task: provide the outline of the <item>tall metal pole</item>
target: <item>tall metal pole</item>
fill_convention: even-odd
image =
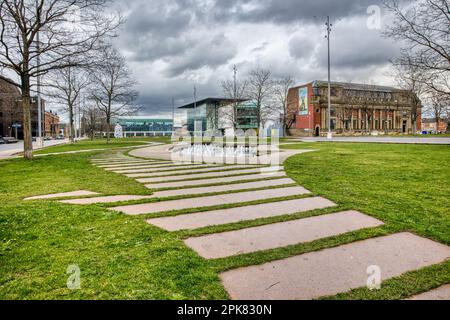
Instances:
[[[40,146],[43,146],[42,131],[42,120],[41,99],[41,81],[39,73],[40,65],[40,43],[39,30],[36,34],[36,38],[37,60],[37,89],[36,102],[38,113],[38,128],[37,137],[38,144],[40,144]],[[40,21],[39,9],[39,5],[38,0],[36,0],[36,19]]]
[[[174,97],[172,97],[172,133],[173,135],[175,128],[174,130],[175,118],[175,110]]]
[[[330,24],[330,19],[328,15],[326,24],[327,28],[327,34],[326,39],[327,37],[328,53],[328,122],[327,124],[328,128],[327,139],[332,139],[331,122],[331,86],[330,57],[330,36],[331,28],[332,24]]]

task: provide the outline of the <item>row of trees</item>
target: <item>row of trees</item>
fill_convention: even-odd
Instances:
[[[11,80],[10,83],[20,88],[22,96],[24,144],[24,158],[32,159],[32,140],[30,102],[31,95],[36,93],[36,86],[40,78],[44,77],[44,88],[48,89],[49,96],[65,104],[69,114],[71,130],[71,140],[73,141],[74,105],[86,89],[88,101],[104,113],[108,122],[115,110],[126,109],[131,106],[137,94],[132,88],[133,83],[123,58],[109,44],[123,21],[120,15],[110,13],[112,0],[3,0],[0,3],[0,68],[16,74],[18,81]]]
[[[287,99],[289,90],[294,84],[294,79],[290,76],[278,78],[273,77],[270,70],[258,67],[251,70],[247,78],[243,80],[238,80],[236,65],[233,69],[234,72],[232,80],[221,81],[221,85],[224,97],[233,101],[232,106],[227,113],[222,114],[226,119],[230,123],[236,128],[238,116],[238,105],[243,100],[251,100],[256,106],[256,114],[258,127],[263,128],[267,122],[271,120],[277,122],[281,119],[284,130],[290,127],[288,117],[289,113]]]
[[[108,143],[110,136],[111,121],[116,116],[131,114],[137,112],[139,107],[134,103],[139,93],[133,89],[136,83],[132,77],[124,59],[112,46],[105,46],[100,49],[97,56],[88,66],[70,67],[56,71],[50,75],[45,85],[47,89],[47,95],[60,106],[64,106],[65,110],[69,116],[70,140],[73,144],[76,131],[74,125],[76,104],[83,115],[84,123],[89,134],[93,138],[95,130],[102,122],[105,129]]]
[[[418,117],[421,104],[420,100],[424,101],[425,107],[424,114],[438,120],[444,118],[450,119],[450,6],[448,0],[421,0],[410,3],[403,7],[398,0],[385,0],[384,5],[392,14],[395,21],[385,30],[384,35],[404,44],[400,56],[392,61],[398,83],[402,88],[412,91],[415,95],[412,116],[413,125],[416,126],[416,121]]]

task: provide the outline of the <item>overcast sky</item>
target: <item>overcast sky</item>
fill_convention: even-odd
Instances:
[[[389,18],[378,0],[167,0],[129,0],[118,3],[120,10],[127,20],[116,42],[117,46],[125,56],[139,84],[140,97],[138,102],[146,108],[140,114],[159,115],[171,115],[171,97],[175,97],[176,107],[193,100],[193,85],[197,85],[197,95],[199,99],[211,96],[221,96],[220,81],[232,77],[232,64],[238,65],[238,78],[245,78],[249,70],[257,66],[270,69],[274,76],[292,75],[298,85],[315,80],[325,80],[327,76],[325,26],[326,16],[330,14],[333,25],[331,41],[332,61],[332,80],[386,84],[392,86],[393,82],[389,75],[389,59],[398,54],[399,46],[381,36],[373,11],[368,9],[371,5],[381,5],[381,30]]]

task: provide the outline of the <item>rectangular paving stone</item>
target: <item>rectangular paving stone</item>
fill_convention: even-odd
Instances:
[[[98,160],[91,160],[92,163],[99,164],[125,163],[135,162],[148,161],[153,161],[151,160],[142,159],[132,158],[125,158],[123,159],[116,159]]]
[[[162,212],[173,210],[178,210],[229,204],[245,202],[265,199],[282,197],[286,196],[307,194],[309,191],[299,186],[294,187],[290,187],[246,192],[242,192],[238,194],[226,194],[184,199],[165,201],[133,205],[115,207],[111,210],[119,211],[131,215]]]
[[[260,300],[297,299],[313,299],[338,293],[365,286],[370,275],[367,270],[371,266],[379,267],[382,281],[407,272],[442,262],[450,257],[450,247],[416,235],[405,232],[356,242],[267,263],[223,272],[220,276],[225,287],[232,299]]]
[[[125,175],[128,177],[146,177],[149,175],[153,175],[151,174],[156,173],[160,174],[160,172],[169,173],[173,172],[175,174],[186,169],[194,170],[194,171],[206,169],[204,170],[212,170],[218,166],[207,164],[200,165],[199,163],[199,165],[177,166],[166,167],[156,168],[152,168],[147,171],[135,173],[126,173]]]
[[[404,300],[450,300],[450,284],[447,284],[432,290],[416,295],[412,296]]]
[[[163,168],[167,169],[176,168],[181,168],[193,166],[201,166],[201,164],[195,165],[190,165],[175,163],[161,163],[159,164],[152,164],[140,166],[131,167],[123,168],[118,168],[106,169],[104,170],[112,171],[116,173],[126,174],[131,173],[141,173],[150,172],[155,169]]]
[[[226,224],[249,220],[253,220],[258,219],[291,214],[335,206],[333,202],[321,197],[306,198],[267,203],[235,208],[222,209],[182,215],[149,219],[146,221],[149,223],[169,231],[188,230],[200,228],[209,226]]]
[[[135,161],[132,162],[129,162],[117,164],[107,164],[97,165],[98,167],[105,168],[110,168],[125,167],[134,166],[147,165],[151,165],[165,163],[167,162],[162,162],[144,161],[133,162]]]
[[[206,179],[192,180],[172,182],[158,183],[154,183],[145,185],[145,187],[152,189],[167,188],[180,188],[193,186],[208,185],[212,185],[222,183],[237,182],[249,180],[263,180],[269,178],[274,178],[285,177],[286,175],[284,171],[281,171],[268,174],[257,174],[245,175],[226,177],[211,179],[212,178]]]
[[[170,166],[171,165],[166,162],[160,162],[156,163],[144,163],[128,164],[116,166],[100,167],[105,170],[114,172],[117,171],[125,171],[129,170],[130,171],[140,169],[144,169],[158,167]]]
[[[67,192],[51,194],[34,196],[30,197],[24,198],[24,200],[31,200],[42,199],[61,198],[65,197],[84,196],[97,195],[100,193],[84,190],[79,190],[75,191]]]
[[[192,170],[183,170],[173,171],[161,172],[145,173],[141,173],[140,177],[144,177],[163,176],[170,176],[186,174],[194,174],[207,172],[212,171],[220,171],[224,172],[229,171],[235,169],[247,169],[254,168],[257,166],[243,165],[234,165],[236,166],[230,165],[232,166],[209,166],[204,168]]]
[[[283,169],[283,167],[269,167],[267,168],[259,168],[236,170],[232,170],[219,172],[201,173],[192,173],[188,175],[183,175],[169,176],[150,178],[145,178],[135,179],[139,182],[144,183],[151,183],[168,181],[172,181],[191,180],[199,178],[207,178],[211,177],[212,178],[224,176],[228,176],[253,173],[257,174],[261,172],[267,173],[271,172],[275,172]]]
[[[110,196],[96,197],[91,198],[75,199],[63,200],[59,201],[63,203],[76,204],[80,204],[87,205],[85,204],[105,203],[109,203],[123,201],[139,200],[144,199],[148,199],[153,197],[155,196],[150,195],[144,196],[146,195],[112,195],[114,196]]]
[[[189,238],[184,241],[186,245],[193,249],[201,256],[208,259],[213,259],[277,248],[310,241],[341,234],[359,229],[380,226],[383,222],[356,211],[346,211],[290,221],[243,229],[234,231],[219,233],[198,237]]]
[[[285,179],[265,180],[252,182],[231,184],[227,185],[217,186],[203,187],[183,189],[170,190],[162,191],[157,191],[152,194],[156,197],[165,197],[185,195],[190,195],[203,194],[217,192],[234,191],[238,190],[253,189],[274,186],[286,185],[295,183],[296,182],[289,178],[283,178]]]

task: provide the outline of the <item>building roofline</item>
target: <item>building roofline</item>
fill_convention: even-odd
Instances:
[[[344,89],[357,90],[370,90],[374,91],[393,92],[397,92],[408,91],[408,90],[396,88],[395,87],[379,85],[357,83],[347,82],[331,81],[331,85],[334,86],[343,87]],[[312,85],[314,87],[323,86],[327,86],[328,82],[321,80],[315,80],[302,85],[298,85],[292,88],[298,88],[303,87],[308,85]]]
[[[182,109],[190,109],[194,108],[195,105],[201,105],[207,103],[214,103],[227,102],[231,103],[235,101],[240,102],[248,101],[250,99],[238,99],[220,98],[213,98],[209,97],[201,100],[184,105],[180,107],[177,108]]]

